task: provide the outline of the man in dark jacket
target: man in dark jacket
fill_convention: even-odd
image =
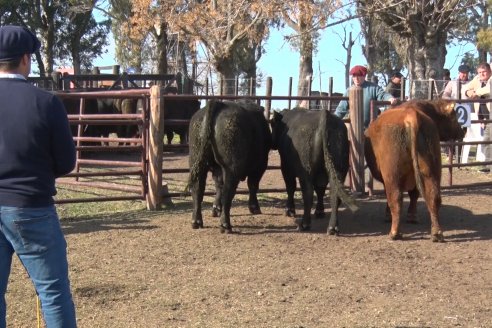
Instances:
[[[55,179],[72,171],[75,165],[75,149],[65,109],[59,99],[51,93],[39,89],[25,81],[31,70],[31,55],[40,49],[40,42],[32,32],[20,26],[1,26],[0,31],[0,169],[0,328],[6,328],[6,308],[5,295],[11,267],[12,255],[16,253],[32,281],[39,297],[45,322],[47,327],[69,328],[76,327],[75,309],[72,299],[68,274],[68,265],[65,239],[61,229],[53,198],[56,193]]]
[[[387,85],[385,90],[395,98],[400,99],[401,99],[401,89],[402,85],[401,84],[401,80],[403,76],[399,71],[394,71],[390,77],[390,81]]]

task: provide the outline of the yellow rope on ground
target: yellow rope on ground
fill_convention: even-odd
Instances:
[[[37,317],[37,328],[41,328],[41,317],[40,308],[41,306],[39,296],[36,295],[36,301]]]

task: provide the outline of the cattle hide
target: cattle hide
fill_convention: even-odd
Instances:
[[[410,204],[408,210],[408,217],[410,222],[416,222],[416,210],[419,193],[423,195],[431,218],[431,236],[433,241],[444,241],[439,221],[438,211],[441,204],[440,186],[441,168],[440,140],[445,141],[463,138],[464,133],[457,120],[454,110],[454,102],[444,100],[432,101],[415,100],[406,102],[399,106],[384,112],[376,120],[371,123],[365,133],[365,158],[372,175],[384,184],[389,209],[392,223],[390,233],[391,239],[402,239],[399,228],[402,203],[402,192],[407,191],[410,197]]]
[[[189,120],[200,108],[200,101],[193,99],[164,99],[164,132],[166,136],[167,140],[167,144],[171,144],[171,142],[174,136],[174,132],[178,134],[180,138],[180,144],[186,144],[188,141],[188,124],[166,124],[166,120]]]
[[[121,99],[105,98],[94,99],[93,97],[85,99],[84,115],[103,114],[135,114],[137,110],[138,99],[130,98]],[[102,136],[107,137],[112,133],[116,133],[120,138],[130,138],[135,136],[138,131],[138,126],[133,124],[127,125],[109,125],[86,125],[82,127],[83,132],[83,136],[90,137],[98,137]],[[75,115],[80,115],[80,98],[62,98],[62,101],[68,114]],[[72,134],[77,137],[77,125],[72,125]]]
[[[97,98],[97,114],[136,114],[137,112],[138,99],[134,98]],[[138,132],[138,126],[135,124],[123,124],[119,125],[109,124],[107,125],[95,125],[89,126],[90,131],[89,134],[96,136],[109,137],[110,133],[115,133],[120,138],[130,138],[136,136]]]
[[[191,117],[189,129],[189,154],[190,174],[187,188],[192,192],[193,204],[192,225],[194,229],[203,227],[201,205],[203,198],[207,173],[211,171],[215,182],[216,190],[215,208],[220,212],[220,224],[221,232],[232,232],[232,227],[230,221],[230,208],[239,182],[246,179],[249,191],[248,207],[252,214],[261,213],[257,198],[259,183],[267,167],[268,155],[271,144],[271,134],[266,120],[263,113],[263,108],[257,105],[243,102],[217,101],[210,101]]]
[[[285,110],[281,112],[275,112],[271,121],[272,131],[273,149],[278,149],[281,160],[281,169],[287,191],[287,215],[295,216],[294,194],[296,187],[296,177],[300,183],[304,208],[304,212],[301,220],[297,220],[298,230],[306,230],[310,228],[311,218],[311,210],[313,203],[313,188],[317,196],[317,203],[315,212],[318,217],[324,216],[323,198],[328,184],[330,182],[331,215],[328,228],[328,234],[338,234],[338,208],[342,199],[352,211],[356,209],[355,201],[347,194],[343,187],[343,182],[346,177],[349,167],[349,145],[346,127],[341,119],[331,114],[326,110],[314,111],[299,108],[292,110]]]

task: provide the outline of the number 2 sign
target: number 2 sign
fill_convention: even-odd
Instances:
[[[454,110],[455,110],[458,122],[462,127],[470,127],[471,125],[471,111],[470,104],[466,103],[462,104],[458,103],[456,103]]]

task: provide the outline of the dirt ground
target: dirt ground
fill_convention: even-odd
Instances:
[[[196,230],[191,229],[191,198],[185,197],[173,199],[174,205],[157,212],[147,212],[142,202],[125,202],[120,211],[72,217],[67,204],[58,206],[68,245],[70,274],[79,327],[290,327],[492,327],[492,187],[476,189],[444,189],[441,219],[446,243],[430,242],[430,221],[423,200],[419,200],[420,225],[402,224],[403,241],[389,241],[389,224],[384,222],[385,199],[380,195],[359,199],[360,210],[354,214],[342,207],[340,219],[340,237],[326,235],[327,219],[315,220],[311,231],[298,233],[292,219],[284,216],[284,194],[260,194],[263,214],[251,216],[248,212],[244,196],[237,195],[232,212],[233,234],[220,234],[218,219],[210,217],[211,197],[206,197],[204,207],[204,229]],[[13,267],[7,295],[9,327],[36,327],[35,293],[22,267],[16,259]],[[464,169],[454,171],[453,182],[492,181],[492,175]],[[267,171],[261,185],[265,188],[284,185],[279,172]],[[169,157],[166,165],[186,165],[186,159]],[[181,186],[178,178],[167,177],[170,188]],[[297,209],[300,215],[300,199],[298,195]],[[329,214],[329,199],[325,201]]]

